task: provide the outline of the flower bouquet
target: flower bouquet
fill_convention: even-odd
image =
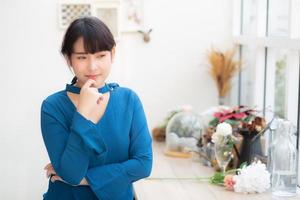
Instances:
[[[262,141],[260,136],[264,133],[268,126],[267,125],[263,117],[258,116],[258,111],[248,108],[244,106],[238,106],[230,109],[224,110],[219,111],[214,113],[214,118],[208,123],[212,127],[216,127],[220,123],[225,122],[232,125],[234,134],[238,139],[239,137],[240,142],[234,146],[235,151],[238,161],[233,165],[237,166],[246,161],[249,163],[254,160],[254,157],[258,157],[263,158],[262,145]]]
[[[261,163],[261,161],[257,161],[247,166],[246,164],[242,164],[240,168],[228,171],[224,173],[220,172],[216,172],[215,175],[210,178],[210,183],[223,186],[228,190],[240,193],[246,193],[244,194],[253,193],[261,193],[267,191],[270,187],[270,174],[267,170],[265,164]]]

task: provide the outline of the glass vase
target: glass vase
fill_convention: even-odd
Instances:
[[[215,144],[215,156],[218,164],[221,169],[222,172],[225,173],[226,169],[227,166],[233,156],[232,153],[233,145],[223,144]]]
[[[271,172],[272,194],[276,196],[295,196],[297,189],[297,174],[296,165],[297,167],[296,148],[294,142],[293,143],[294,132],[292,123],[289,121],[281,121],[278,125],[278,127],[275,133],[275,137],[270,147],[271,159]]]

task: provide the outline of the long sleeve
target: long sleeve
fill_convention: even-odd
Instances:
[[[57,108],[45,100],[42,105],[41,114],[41,126],[42,134],[47,151],[52,164],[57,174],[70,184],[75,185],[79,184],[83,177],[84,178],[87,172],[89,163],[89,154],[95,154],[98,156],[105,156],[106,151],[106,147],[100,135],[96,133],[95,124],[85,118],[76,111],[73,116],[70,128],[69,129],[60,114],[61,112]]]
[[[124,192],[128,191],[128,188],[131,187],[132,182],[139,180],[150,175],[152,166],[152,140],[148,128],[143,108],[141,102],[134,92],[133,97],[134,102],[133,109],[133,113],[131,121],[128,122],[131,122],[130,135],[129,159],[123,162],[119,163],[114,163],[96,167],[88,169],[86,177],[92,189],[99,199],[104,200],[116,200],[123,199],[125,195]]]

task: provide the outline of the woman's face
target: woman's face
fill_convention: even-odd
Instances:
[[[84,47],[84,42],[81,36],[74,44],[73,48],[73,52],[71,56],[68,60],[70,66],[72,67],[76,77],[79,81],[75,84],[80,87],[89,79],[92,79],[96,81],[96,84],[93,86],[98,88],[104,86],[105,81],[108,76],[110,72],[115,50],[113,47],[112,51],[103,51],[97,52],[93,54],[86,53]]]

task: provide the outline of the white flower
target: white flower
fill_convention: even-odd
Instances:
[[[255,162],[248,166],[243,168],[239,173],[239,174],[234,176],[233,179],[235,181],[234,190],[235,192],[242,193],[261,193],[265,191],[270,188],[270,173],[266,170],[266,166],[259,161]]]
[[[232,134],[232,126],[229,124],[225,122],[218,124],[216,129],[216,133],[225,137]]]
[[[226,143],[230,135],[231,136],[233,137],[232,133],[232,129],[231,125],[225,122],[222,123],[218,124],[216,130],[216,131],[212,136],[212,142],[216,144],[221,144]]]

